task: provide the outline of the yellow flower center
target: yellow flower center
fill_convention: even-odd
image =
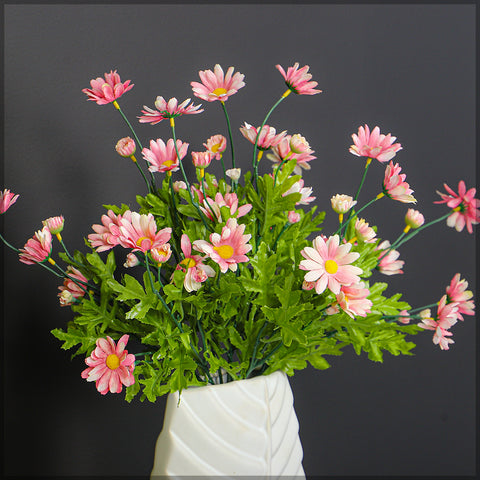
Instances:
[[[211,147],[211,151],[214,153],[216,153],[220,147],[220,144],[215,144]]]
[[[214,249],[219,255],[222,259],[226,259],[231,258],[234,252],[234,249],[229,245],[223,245],[218,247],[214,247]]]
[[[227,90],[225,88],[221,87],[217,88],[212,92],[212,93],[218,96],[223,95],[227,93]]]
[[[106,363],[107,367],[112,370],[113,370],[117,369],[120,365],[120,358],[115,354],[110,354],[107,358]]]
[[[186,268],[190,268],[195,266],[196,264],[195,260],[191,258],[186,258],[180,262],[180,264],[185,266]]]
[[[144,237],[140,237],[136,242],[136,244],[138,247],[142,247],[142,244],[144,240],[146,240],[150,242],[151,245],[151,239],[147,237],[143,236]]]
[[[171,167],[175,162],[172,160],[166,160],[162,165],[168,168],[169,167]]]
[[[333,260],[327,260],[325,263],[325,269],[328,274],[335,274],[338,270],[338,264]]]

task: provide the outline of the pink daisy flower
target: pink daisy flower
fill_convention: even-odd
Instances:
[[[370,295],[370,291],[366,288],[364,288],[364,284],[361,281],[360,283],[348,286],[343,284],[340,288],[340,293],[336,295],[337,302],[341,309],[347,313],[352,319],[356,316],[366,317],[371,311],[372,303],[367,297]]]
[[[181,238],[181,248],[185,258],[178,264],[176,268],[185,272],[184,286],[187,292],[198,291],[202,283],[206,281],[209,277],[215,277],[215,270],[210,266],[203,264],[204,258],[198,255],[192,255],[191,243],[189,237],[184,233]]]
[[[318,157],[312,156],[313,150],[306,151],[302,153],[296,153],[291,150],[291,143],[292,135],[286,135],[281,141],[281,142],[271,148],[271,153],[267,153],[267,158],[274,163],[273,167],[287,159],[289,160],[296,159],[296,165],[294,171],[295,174],[301,175],[303,169],[308,170],[311,168],[308,162]]]
[[[63,285],[58,287],[60,291],[58,295],[60,299],[61,306],[65,306],[70,305],[74,303],[75,299],[82,298],[85,294],[87,287],[82,284],[87,283],[88,279],[77,269],[71,266],[67,266],[67,274],[72,278],[65,278]],[[78,280],[77,283],[72,279]]]
[[[30,265],[43,262],[49,259],[52,251],[52,237],[48,227],[44,226],[42,230],[36,231],[34,237],[28,240],[23,249],[20,249],[19,258],[20,262]]]
[[[460,275],[458,272],[452,279],[449,286],[446,288],[447,300],[450,303],[456,303],[458,307],[457,316],[459,320],[464,320],[462,314],[469,315],[474,315],[474,310],[475,306],[472,299],[473,295],[472,291],[466,290],[468,287],[468,282],[464,279],[460,279]]]
[[[172,229],[168,227],[157,231],[157,227],[154,216],[150,213],[146,215],[135,212],[131,212],[131,214],[128,218],[124,216],[121,221],[119,243],[125,248],[131,248],[135,251],[141,251],[144,253],[152,249],[161,247],[170,240]]]
[[[446,203],[449,208],[453,209],[452,213],[447,219],[447,225],[450,227],[454,227],[459,233],[466,225],[468,233],[473,233],[472,225],[480,223],[480,200],[475,198],[476,189],[472,188],[467,191],[464,180],[461,180],[458,185],[458,195],[445,183],[444,186],[448,193],[447,194],[436,191],[442,198],[442,200],[433,203]]]
[[[312,76],[309,72],[308,74],[309,68],[308,64],[299,69],[299,64],[297,61],[292,67],[288,67],[287,72],[280,65],[276,65],[276,67],[280,72],[284,78],[286,84],[290,90],[296,94],[305,95],[314,95],[323,91],[314,89],[318,84],[316,81],[310,81]]]
[[[96,101],[97,105],[104,105],[112,102],[121,97],[125,93],[133,88],[134,84],[130,84],[130,79],[123,83],[122,82],[116,70],[109,73],[105,73],[104,78],[99,77],[90,81],[91,89],[86,88],[81,91],[88,96],[88,100]]]
[[[230,210],[230,215],[236,218],[240,218],[247,214],[252,208],[251,204],[238,205],[239,202],[236,193],[226,193],[223,197],[220,192],[216,192],[215,201],[208,197],[206,199],[202,197],[204,207],[200,207],[202,211],[210,220],[214,220],[212,212],[215,213],[216,219],[219,223],[223,222],[221,211],[221,207],[228,207]]]
[[[0,190],[0,214],[2,214],[6,212],[17,200],[19,196],[18,194],[16,195],[6,188],[2,193]]]
[[[381,253],[379,257],[379,262],[376,268],[382,273],[386,275],[391,275],[400,274],[404,273],[402,269],[405,262],[397,259],[401,254],[397,251],[392,249],[388,250],[389,248],[391,245],[388,240],[383,240],[374,250],[384,251],[389,250],[387,253]]]
[[[388,135],[380,134],[380,130],[378,126],[375,127],[371,133],[367,124],[365,127],[360,126],[358,130],[358,134],[352,134],[352,138],[354,143],[349,150],[353,155],[375,159],[382,163],[391,160],[402,147],[400,143],[392,143],[397,139],[389,133]]]
[[[306,247],[300,252],[304,258],[300,263],[300,269],[309,271],[305,275],[304,280],[308,282],[316,282],[315,289],[318,294],[323,293],[327,287],[336,295],[340,293],[342,285],[351,285],[361,282],[358,275],[362,274],[362,269],[350,264],[360,257],[359,252],[349,252],[352,246],[350,243],[339,245],[339,235],[332,235],[326,242],[322,236],[317,236],[313,241],[313,247]]]
[[[244,75],[238,72],[233,75],[234,67],[229,67],[225,75],[222,68],[219,64],[216,64],[213,73],[211,70],[199,71],[201,83],[197,82],[191,82],[191,84],[194,95],[206,101],[212,102],[218,100],[223,102],[236,93],[241,88],[246,84],[243,81]]]
[[[220,134],[212,136],[203,144],[206,149],[213,155],[216,160],[220,160],[224,151],[226,150],[227,142],[227,138]]]
[[[112,210],[108,210],[108,214],[101,217],[102,225],[97,224],[91,225],[95,233],[88,235],[88,239],[93,248],[98,252],[109,250],[119,244],[121,220],[122,222],[122,215],[115,215]],[[126,211],[123,217],[130,221],[131,217],[131,211]]]
[[[401,168],[398,164],[394,165],[392,161],[385,169],[385,174],[383,184],[384,193],[389,197],[395,200],[405,203],[416,203],[416,199],[411,194],[413,191],[405,180],[406,176],[405,174],[400,174]]]
[[[218,264],[222,273],[226,273],[229,268],[232,271],[237,271],[237,263],[248,262],[248,258],[245,254],[251,250],[252,246],[247,243],[251,238],[250,234],[244,235],[245,225],[238,225],[236,218],[229,218],[222,230],[221,235],[217,233],[211,233],[210,238],[211,244],[203,240],[198,240],[193,243],[194,248],[204,253]]]
[[[123,385],[127,387],[132,385],[136,382],[133,374],[135,359],[134,354],[129,354],[125,348],[130,335],[123,335],[119,340],[117,345],[111,337],[103,338],[99,338],[96,342],[96,347],[91,354],[85,361],[89,368],[82,371],[81,376],[89,382],[95,381],[97,390],[104,396],[109,390],[112,393],[120,393]]]
[[[246,122],[245,121],[244,127],[240,127],[240,131],[244,137],[248,140],[254,145],[258,134],[257,148],[260,150],[267,150],[280,143],[286,134],[286,130],[276,135],[276,129],[265,124],[260,131],[258,135],[259,129],[254,127]]]
[[[150,149],[146,148],[142,149],[142,155],[146,161],[151,164],[149,168],[150,172],[160,172],[177,171],[179,168],[179,159],[176,152],[174,140],[170,138],[165,145],[162,139],[157,139],[156,141],[152,140],[150,142]],[[180,156],[180,160],[185,157],[189,144],[177,139],[176,144]]]
[[[186,114],[197,114],[203,112],[205,109],[200,109],[201,105],[188,105],[191,100],[190,98],[187,99],[180,104],[178,104],[178,100],[174,97],[168,100],[168,102],[161,96],[157,96],[155,103],[156,110],[150,108],[144,105],[144,110],[142,110],[143,115],[139,117],[139,123],[150,123],[154,125],[159,123],[166,118],[174,118]]]
[[[446,337],[452,337],[452,333],[448,330],[457,322],[458,310],[458,303],[451,303],[447,304],[447,295],[444,295],[440,300],[437,311],[437,319],[429,318],[424,318],[417,325],[423,329],[435,331],[433,338],[433,343],[439,345],[442,350],[449,350],[449,344],[455,343],[452,339]]]

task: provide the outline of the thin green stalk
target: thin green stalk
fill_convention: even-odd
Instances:
[[[376,201],[385,196],[385,194],[384,193],[380,193],[374,198],[357,211],[355,213],[356,217],[361,212],[372,204]],[[347,219],[344,223],[342,223],[335,233],[336,234],[340,234],[344,227],[345,228],[346,228],[354,216],[353,214],[352,216]]]
[[[258,368],[260,366],[264,366],[269,358],[275,353],[278,351],[281,346],[283,346],[283,342],[281,340],[265,357],[258,362],[257,363],[256,368]]]
[[[0,240],[2,240],[5,245],[16,252],[16,253],[20,253],[20,250],[16,248],[6,241],[6,240],[0,233]]]
[[[368,157],[365,166],[362,178],[354,198],[354,201],[357,201],[358,198],[361,190],[365,181],[368,170],[370,165],[372,161],[372,158]],[[352,216],[352,209],[351,209],[348,214],[347,221],[346,219],[347,223],[349,221],[351,216]]]
[[[451,215],[451,212],[450,212],[446,214],[416,229],[409,235],[396,245],[396,249],[402,245],[426,228],[430,226],[446,219]]]
[[[210,203],[206,194],[204,183],[204,178],[202,175],[201,180],[201,186],[204,197],[207,204],[211,213],[212,213],[212,217],[213,219],[217,218],[217,216],[212,207]]]
[[[293,152],[290,152],[282,161],[277,168],[275,172],[274,179],[274,187],[275,187],[277,180],[278,174],[281,168],[289,159]]]
[[[136,133],[131,124],[122,110],[119,105],[117,101],[113,101],[113,105],[118,111],[134,136],[138,146],[139,146],[140,150],[143,150],[143,147]],[[143,171],[136,161],[134,163],[136,164],[146,183],[149,191],[153,193],[156,187],[155,180],[153,173],[149,170],[151,177],[152,181],[150,185]]]
[[[65,244],[64,243],[62,238],[60,234],[57,234],[56,236],[58,240],[65,252],[68,258],[73,262],[74,262],[74,258],[73,257],[69,252]]]
[[[175,317],[172,311],[168,306],[164,299],[154,285],[148,258],[146,253],[145,256],[145,260],[146,268],[150,282],[152,290],[160,300],[166,310],[180,332],[184,334],[184,329]],[[207,367],[202,360],[197,350],[194,345],[190,341],[190,347],[194,355],[197,359],[197,363],[199,367],[203,369],[208,378],[210,383],[214,383],[210,375]],[[161,281],[158,282],[162,285]]]
[[[187,190],[189,194],[192,204],[197,210],[204,225],[207,230],[213,232],[213,228],[205,222],[205,216],[201,210],[199,206],[195,201],[192,194],[190,184],[187,177],[184,169],[182,160],[180,158],[179,152],[178,150],[175,129],[175,123],[173,118],[174,117],[170,118],[170,123],[172,130],[173,139],[176,153],[182,173],[184,179],[187,186]]]
[[[274,243],[272,248],[274,252],[276,249],[278,242],[280,238],[283,234],[292,224],[289,222],[287,222],[284,226],[282,230],[279,234]]]
[[[254,176],[253,180],[255,188],[257,188],[258,170],[258,163],[257,159],[258,141],[260,134],[263,128],[268,120],[270,116],[279,104],[285,99],[287,95],[283,94],[280,98],[272,107],[267,114],[258,130],[257,135],[255,141],[253,153],[253,158]]]
[[[232,162],[232,168],[236,168],[235,165],[235,157],[233,139],[232,133],[231,126],[228,113],[224,101],[221,101],[222,108],[224,112],[227,124],[227,127],[228,131],[231,150]],[[222,164],[224,175],[224,179],[226,174],[225,166],[223,162],[223,157],[222,160]]]
[[[411,309],[410,312],[414,312],[424,310],[429,308],[438,307],[438,302],[432,304],[420,307],[414,308],[416,309]]]
[[[367,158],[366,164],[365,166],[363,175],[359,186],[355,196],[354,198],[355,202],[358,198],[361,190],[365,181],[368,170],[370,165],[372,161],[372,158]]]
[[[257,336],[253,351],[249,368],[246,374],[246,378],[248,378],[253,370],[257,367],[257,365],[256,356],[260,340],[260,339],[267,324],[267,322],[265,322],[260,329],[260,330]]]

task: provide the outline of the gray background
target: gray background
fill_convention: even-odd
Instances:
[[[308,64],[323,93],[312,97],[290,95],[268,122],[280,130],[303,133],[318,156],[304,182],[313,187],[319,207],[328,211],[325,234],[336,228],[335,217],[329,210],[329,198],[336,193],[354,193],[365,163],[347,152],[353,131],[365,123],[396,135],[404,148],[397,156],[427,220],[443,215],[445,207],[432,204],[444,181],[455,188],[460,178],[475,186],[475,5],[213,5],[5,5],[5,186],[22,196],[4,218],[5,237],[20,248],[48,216],[62,214],[66,217],[65,240],[70,249],[83,249],[83,239],[103,214],[103,203],[129,203],[135,208],[135,194],[144,192],[143,181],[129,161],[121,159],[112,148],[118,139],[130,133],[113,107],[87,102],[82,90],[91,79],[113,69],[136,86],[119,101],[132,122],[143,105],[153,106],[155,96],[193,98],[189,82],[198,80],[198,70],[232,65],[245,75],[246,87],[228,101],[240,166],[249,169],[251,147],[237,132],[243,121],[259,125],[269,107],[286,89],[274,65]],[[475,473],[475,318],[453,327],[455,343],[447,353],[432,344],[430,332],[416,337],[415,357],[393,357],[386,353],[384,364],[375,364],[349,351],[331,361],[332,368],[323,372],[308,368],[291,378],[304,452],[304,467],[308,476],[355,475],[471,475]],[[161,429],[165,399],[127,404],[121,395],[102,396],[79,376],[85,360],[62,350],[49,330],[66,324],[70,317],[69,309],[57,306],[57,280],[41,268],[23,265],[9,251],[4,254],[5,430],[5,473],[13,475],[147,475],[152,467],[154,442]],[[475,287],[475,237],[439,224],[400,249],[406,263],[404,275],[376,278],[392,282],[388,292],[401,291],[414,307],[436,302],[457,270]],[[178,136],[199,151],[208,136],[225,130],[220,104],[204,104],[206,112],[177,120]],[[384,199],[365,213],[368,222],[379,224],[380,237],[394,240],[402,228],[406,205]],[[378,193],[384,167],[374,161],[361,200],[366,201]],[[170,138],[167,122],[154,126],[137,124],[137,132],[145,145],[150,138]],[[260,167],[270,172],[268,159]]]

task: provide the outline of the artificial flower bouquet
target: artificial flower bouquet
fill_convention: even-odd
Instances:
[[[368,217],[367,207],[375,201],[417,203],[400,165],[392,160],[402,148],[394,136],[381,134],[379,127],[360,126],[348,151],[366,161],[355,195],[337,194],[331,198],[331,208],[339,220],[336,232],[320,233],[325,213],[309,206],[315,198],[301,176],[315,158],[308,141],[300,134],[289,135],[266,124],[271,114],[288,96],[320,94],[307,66],[296,64],[286,70],[276,65],[288,86],[258,128],[246,123],[239,128],[240,140],[252,143],[251,169],[243,173],[236,163],[233,133],[225,103],[245,85],[243,75],[230,66],[225,74],[221,66],[199,72],[200,82],[190,82],[195,96],[206,102],[219,102],[226,117],[225,136],[215,131],[206,132],[204,144],[188,155],[187,131],[177,138],[176,123],[181,116],[203,113],[202,105],[157,97],[154,108],[145,106],[138,118],[141,123],[167,124],[161,135],[172,138],[151,140],[145,148],[117,101],[134,86],[130,81],[122,82],[116,70],[94,80],[83,92],[99,105],[114,105],[131,132],[115,145],[120,156],[130,158],[144,181],[146,194],[137,196],[138,207],[106,205],[106,212],[86,240],[89,253],[69,252],[60,235],[65,223],[62,216],[50,217],[21,250],[1,240],[19,254],[20,262],[39,265],[63,279],[58,295],[61,306],[70,306],[75,316],[66,326],[52,331],[66,349],[76,348],[74,355],[85,355],[87,368],[80,375],[103,393],[120,393],[125,385],[128,402],[141,392],[141,400],[155,401],[158,396],[192,386],[229,382],[282,370],[290,375],[309,364],[318,369],[329,368],[328,355],[339,355],[350,344],[358,355],[365,352],[372,361],[381,361],[384,350],[394,355],[410,354],[415,345],[408,337],[427,330],[433,332],[433,342],[446,351],[453,342],[451,327],[475,311],[467,281],[456,274],[437,303],[413,309],[400,295],[386,296],[387,283],[380,276],[403,273],[398,248],[431,224],[445,220],[448,226],[471,233],[480,216],[474,188],[468,190],[461,180],[457,192],[446,185],[438,201],[449,209],[438,218],[427,223],[420,212],[410,208],[406,212],[404,230],[394,242],[381,238],[381,232]],[[384,180],[371,200],[359,206],[360,193],[372,160],[385,166]],[[4,213],[19,197],[6,189],[1,194],[0,213]],[[258,166],[264,153],[274,169],[269,174],[259,175]],[[188,178],[183,164],[188,160],[195,166],[196,178]],[[208,174],[209,164],[219,161],[223,175]],[[53,245],[56,236],[60,252]]]

